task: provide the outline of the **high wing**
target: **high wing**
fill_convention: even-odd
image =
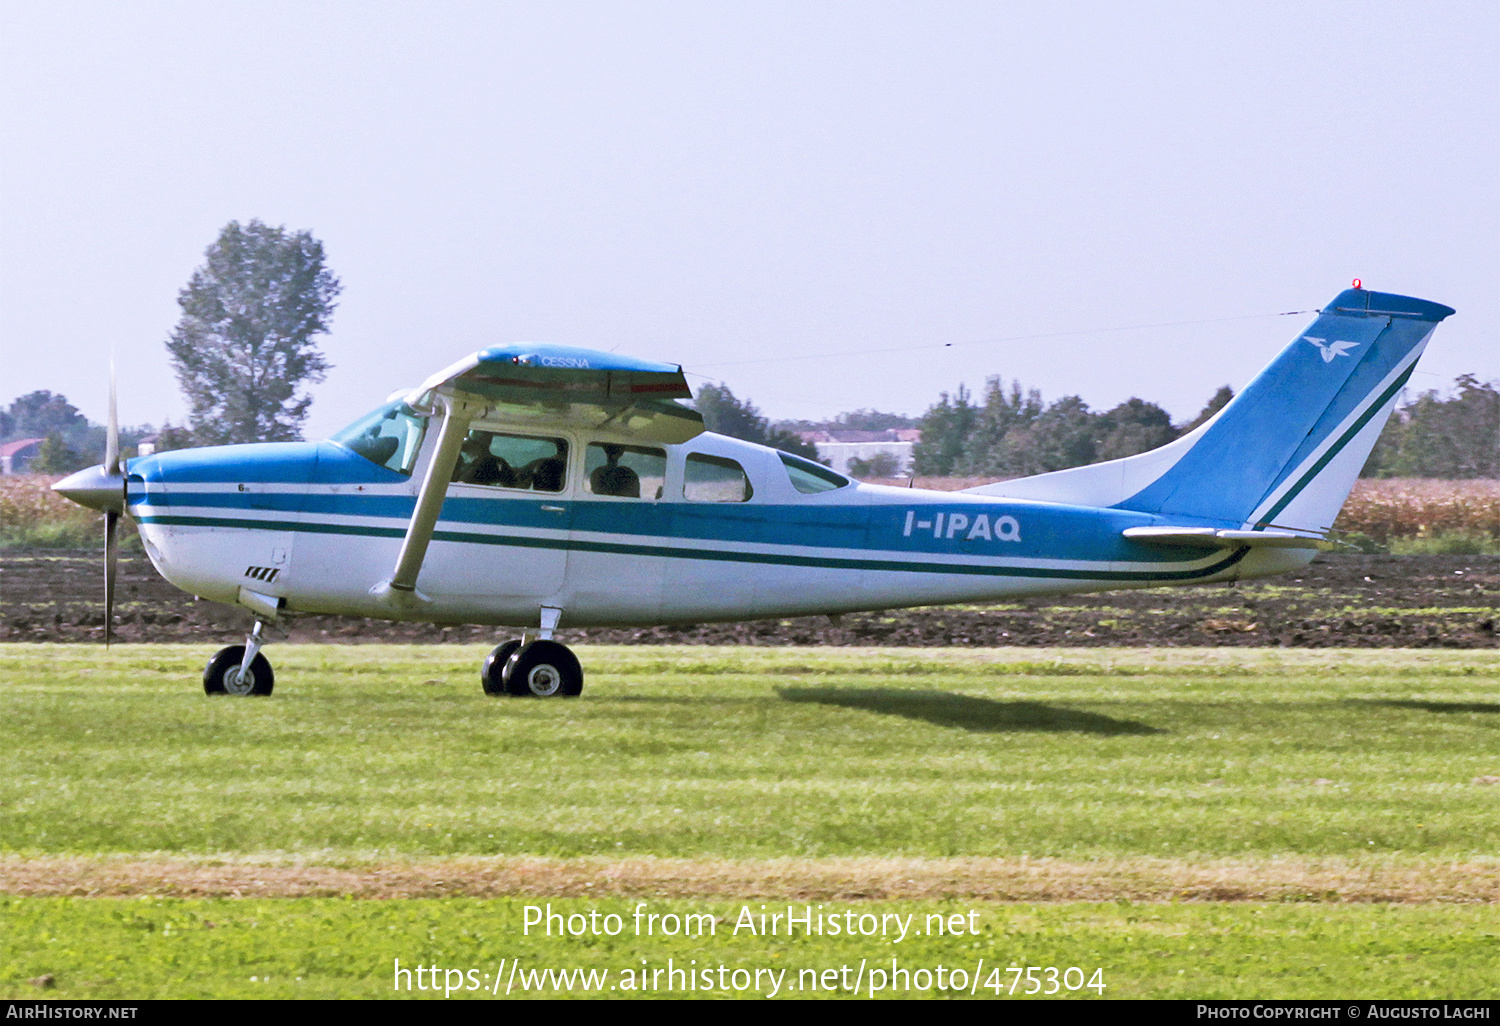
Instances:
[[[407,404],[442,415],[439,440],[424,477],[392,576],[375,591],[399,602],[404,594],[422,600],[416,584],[465,435],[473,418],[489,413],[518,424],[565,426],[607,430],[665,444],[679,444],[704,432],[702,415],[675,402],[692,396],[680,366],[655,363],[603,352],[555,345],[522,344],[487,348],[435,374],[407,396]]]
[[[684,443],[704,431],[701,414],[674,401],[692,397],[680,366],[650,362],[604,352],[555,345],[519,344],[487,348],[436,373],[406,397],[412,407],[428,406],[434,395],[451,394],[494,410],[499,418],[518,423],[603,429],[665,444]]]

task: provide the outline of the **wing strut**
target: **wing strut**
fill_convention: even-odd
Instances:
[[[458,398],[438,396],[443,415],[438,443],[426,471],[392,576],[383,589],[414,593],[417,579],[446,495],[447,490],[462,444],[475,411]]]

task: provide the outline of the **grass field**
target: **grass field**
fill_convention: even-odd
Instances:
[[[619,915],[625,927],[617,937],[524,936],[525,900],[431,899],[399,902],[338,899],[0,899],[8,942],[0,956],[0,990],[20,994],[15,982],[48,974],[61,983],[46,993],[65,997],[460,998],[593,996],[907,997],[972,995],[986,999],[1069,998],[1328,998],[1493,996],[1497,925],[1492,909],[1479,907],[1298,904],[1267,905],[1092,903],[978,905],[975,932],[956,936],[770,938],[732,933],[741,903],[652,901],[651,912],[716,915],[714,937],[636,937],[630,926],[637,901],[552,901],[554,914],[592,910]],[[924,916],[967,908],[954,904],[869,902],[856,906],[864,915],[915,916],[913,930],[922,930]],[[437,967],[437,979],[397,978],[400,967]]]
[[[278,692],[269,699],[208,699],[197,686],[207,647],[5,645],[0,658],[0,917],[11,940],[0,963],[0,994],[73,996],[390,994],[390,959],[487,971],[503,956],[538,965],[633,965],[685,958],[732,965],[799,967],[908,956],[921,963],[1103,967],[1111,996],[1494,996],[1500,932],[1500,657],[1476,651],[1076,650],[579,649],[590,679],[579,701],[489,700],[478,691],[479,650],[456,646],[273,646]],[[543,901],[626,914],[639,902],[713,912],[727,929],[740,905],[807,903],[872,912],[975,911],[984,932],[904,941],[840,938],[590,938],[521,936],[518,908]]]

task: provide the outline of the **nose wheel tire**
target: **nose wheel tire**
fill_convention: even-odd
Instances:
[[[521,640],[511,640],[492,650],[483,662],[481,670],[481,685],[486,695],[503,695],[508,693],[505,685],[504,672],[511,657],[521,646]]]
[[[512,695],[536,697],[575,697],[581,693],[583,684],[583,672],[575,655],[563,644],[546,640],[537,640],[514,651],[505,666],[504,677],[506,690]]]
[[[256,695],[271,695],[274,685],[274,675],[270,664],[263,654],[257,654],[251,663],[248,672],[241,674],[241,666],[245,652],[245,646],[230,646],[219,651],[208,663],[204,671],[203,684],[206,694],[225,694],[245,696]]]

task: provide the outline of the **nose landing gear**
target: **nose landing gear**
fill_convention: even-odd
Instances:
[[[207,694],[254,695],[271,695],[274,685],[274,676],[270,663],[260,651],[264,642],[262,621],[257,621],[243,646],[229,646],[216,653],[206,666],[203,678],[204,689]]]

